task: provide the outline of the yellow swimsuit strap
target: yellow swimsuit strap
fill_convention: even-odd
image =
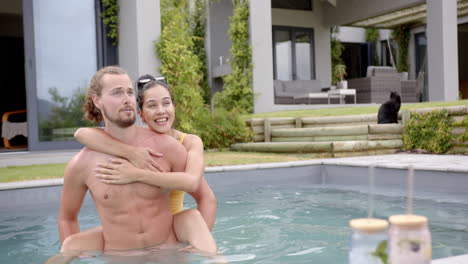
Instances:
[[[172,213],[172,214],[176,214],[182,211],[183,211],[183,207],[184,193],[183,191],[174,190],[170,192],[169,199],[169,206]],[[187,134],[186,133],[182,133],[181,138],[180,136],[179,141],[182,145]]]
[[[187,134],[186,133],[182,133],[181,138],[180,136],[179,141],[182,145]]]

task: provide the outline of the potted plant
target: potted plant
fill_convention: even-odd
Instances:
[[[336,89],[336,84],[345,76],[341,75],[341,79],[340,78],[336,73],[336,66],[344,64],[344,63],[341,57],[342,53],[343,52],[345,48],[343,44],[340,41],[337,36],[339,31],[339,27],[335,26],[331,28],[331,62],[332,82],[332,86],[329,88],[332,90]]]
[[[409,46],[410,34],[411,24],[404,24],[398,26],[393,29],[392,36],[396,41],[398,45],[398,63],[396,67],[398,72],[400,73],[401,80],[408,80],[408,51]]]
[[[334,68],[334,74],[339,81],[337,81],[337,88],[340,89],[346,89],[348,88],[347,81],[343,79],[346,75],[346,65],[342,64],[336,64]]]

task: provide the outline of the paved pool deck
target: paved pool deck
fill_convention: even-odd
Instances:
[[[79,152],[79,150],[73,150],[49,151],[26,151],[10,152],[6,152],[0,153],[0,167],[15,166],[33,165],[40,164],[65,163],[69,162],[73,156]]]
[[[468,156],[458,155],[445,155],[417,154],[400,153],[396,154],[354,157],[297,161],[273,163],[212,167],[206,169],[207,172],[212,172],[276,168],[292,167],[325,164],[323,165],[354,166],[363,167],[372,166],[386,168],[405,169],[412,165],[415,170],[445,171],[449,172],[466,173],[468,178]],[[67,150],[63,151],[54,151],[32,152],[27,151],[19,152],[12,152],[0,153],[0,167],[42,164],[57,163],[66,163],[80,150]],[[50,180],[43,180],[22,182],[4,183],[0,183],[0,190],[33,187],[62,184],[62,179],[52,179]],[[462,255],[432,261],[433,264],[464,264],[468,263],[468,255]]]
[[[324,164],[327,165],[368,166],[373,165],[377,167],[404,169],[411,165],[417,170],[431,170],[440,171],[463,172],[468,173],[468,156],[464,155],[444,155],[399,153],[397,154],[353,157],[340,158],[318,159],[299,161],[259,164],[239,165],[231,166],[211,167],[207,168],[208,171],[215,170],[240,170],[260,168],[286,167],[308,165]],[[0,167],[56,163],[66,163],[80,150],[65,150],[63,151],[46,151],[28,152],[30,151],[0,153]]]

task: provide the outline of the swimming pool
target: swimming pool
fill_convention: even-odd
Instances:
[[[215,190],[219,204],[217,220],[213,233],[221,251],[231,263],[346,263],[350,231],[348,224],[349,219],[367,216],[367,204],[366,169],[337,166],[307,165],[289,168],[269,168],[228,171],[224,169],[214,170],[207,174],[207,179]],[[41,263],[59,250],[57,226],[58,202],[60,186],[6,191],[0,192],[1,201],[9,201],[0,206],[0,263]],[[455,255],[468,254],[468,214],[467,193],[460,188],[455,188],[463,179],[468,180],[464,173],[417,172],[416,186],[425,186],[415,191],[414,213],[428,216],[433,237],[433,257],[437,258]],[[404,212],[404,171],[381,168],[377,169],[375,207],[377,217],[386,218],[390,215]],[[92,202],[88,197],[79,219],[83,229],[99,224]],[[209,263],[207,259],[179,253],[164,261],[147,263],[163,263],[180,262],[181,257],[187,259],[184,263]],[[72,263],[107,263],[108,258],[100,258],[76,260]],[[435,175],[446,178],[446,185],[432,180],[418,184],[419,179],[429,179]],[[140,263],[142,257],[134,257],[126,260],[127,263]],[[187,206],[194,205],[193,201],[188,201]],[[446,188],[452,188],[451,192],[447,193]]]

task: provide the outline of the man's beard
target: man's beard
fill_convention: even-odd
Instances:
[[[135,123],[136,119],[135,113],[132,118],[123,119],[119,117],[115,118],[114,118],[107,114],[107,112],[105,109],[105,107],[103,107],[102,112],[103,116],[110,122],[116,125],[121,128],[126,128],[131,126]]]

